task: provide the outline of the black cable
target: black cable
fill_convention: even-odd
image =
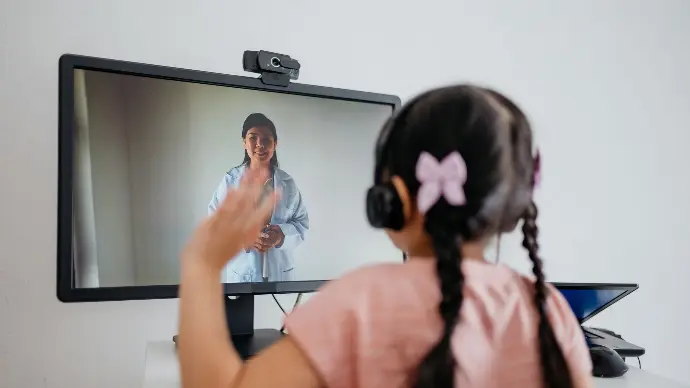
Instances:
[[[283,313],[283,314],[287,315],[286,311],[285,310],[277,299],[275,295],[273,294],[271,294],[271,295],[278,306]]]
[[[640,357],[637,357],[638,361],[638,365],[640,370],[642,370],[641,362]]]
[[[301,300],[303,293],[298,293],[298,294],[292,309],[293,311],[297,307]],[[287,312],[285,310],[280,304],[274,294],[271,294],[274,299],[283,313],[287,316]],[[281,334],[284,334],[285,327],[284,323],[279,330]]]

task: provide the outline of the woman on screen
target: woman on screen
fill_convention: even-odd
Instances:
[[[245,150],[244,159],[240,165],[229,170],[223,177],[208,206],[208,214],[214,213],[229,189],[238,187],[241,180],[247,170],[266,170],[268,178],[264,184],[264,193],[279,192],[280,197],[266,223],[251,245],[247,247],[228,263],[223,272],[221,280],[225,283],[236,283],[270,281],[291,281],[295,263],[292,251],[303,242],[309,227],[308,213],[299,190],[293,178],[286,172],[280,169],[276,151],[278,140],[276,128],[273,122],[262,113],[252,113],[246,118],[242,127],[242,138]]]

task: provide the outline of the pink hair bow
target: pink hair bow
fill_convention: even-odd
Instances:
[[[463,186],[467,179],[467,171],[465,162],[457,150],[448,155],[440,162],[430,154],[426,152],[422,152],[418,160],[416,167],[416,176],[421,185],[417,195],[417,207],[421,213],[425,213],[443,196],[449,204],[457,206],[465,204],[466,200]]]

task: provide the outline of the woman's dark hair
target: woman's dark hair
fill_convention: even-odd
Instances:
[[[247,132],[252,128],[259,127],[267,128],[271,133],[276,143],[278,139],[276,128],[273,122],[268,117],[261,113],[252,113],[244,121],[242,129],[242,140],[246,137]],[[273,167],[278,167],[279,165],[276,149],[275,149],[269,164]],[[245,151],[244,158],[241,165],[250,164],[250,158],[246,150]]]
[[[458,322],[463,300],[462,243],[481,240],[493,234],[511,230],[522,220],[524,237],[523,245],[529,253],[535,277],[535,303],[539,318],[539,346],[545,386],[549,388],[571,388],[572,382],[567,364],[548,319],[545,305],[547,290],[538,251],[536,218],[537,210],[532,198],[534,171],[535,167],[532,152],[532,133],[527,118],[519,108],[507,98],[495,91],[470,85],[459,85],[430,91],[416,98],[400,110],[399,114],[391,119],[382,133],[377,147],[381,168],[389,176],[398,176],[404,181],[412,197],[416,197],[420,184],[416,177],[416,165],[419,155],[424,151],[441,160],[453,151],[458,151],[465,161],[467,168],[467,180],[464,187],[466,202],[463,206],[451,206],[443,197],[426,212],[424,227],[432,241],[436,255],[436,265],[442,297],[438,309],[443,322],[442,337],[421,362],[416,377],[416,387],[453,387],[455,373],[456,361],[451,349],[451,337]]]

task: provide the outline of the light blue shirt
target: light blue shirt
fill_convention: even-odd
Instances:
[[[284,236],[283,244],[270,249],[266,252],[266,257],[268,281],[291,281],[295,262],[293,251],[297,246],[303,242],[309,227],[309,220],[307,211],[300,192],[291,176],[280,168],[274,168],[274,190],[280,192],[280,198],[274,207],[270,223],[279,226]],[[228,283],[262,282],[262,254],[252,249],[248,253],[243,250],[238,255],[231,259],[223,270],[222,281]],[[237,188],[247,165],[239,165],[226,173],[215,192],[208,206],[208,214],[213,213],[226,194],[229,188]]]

